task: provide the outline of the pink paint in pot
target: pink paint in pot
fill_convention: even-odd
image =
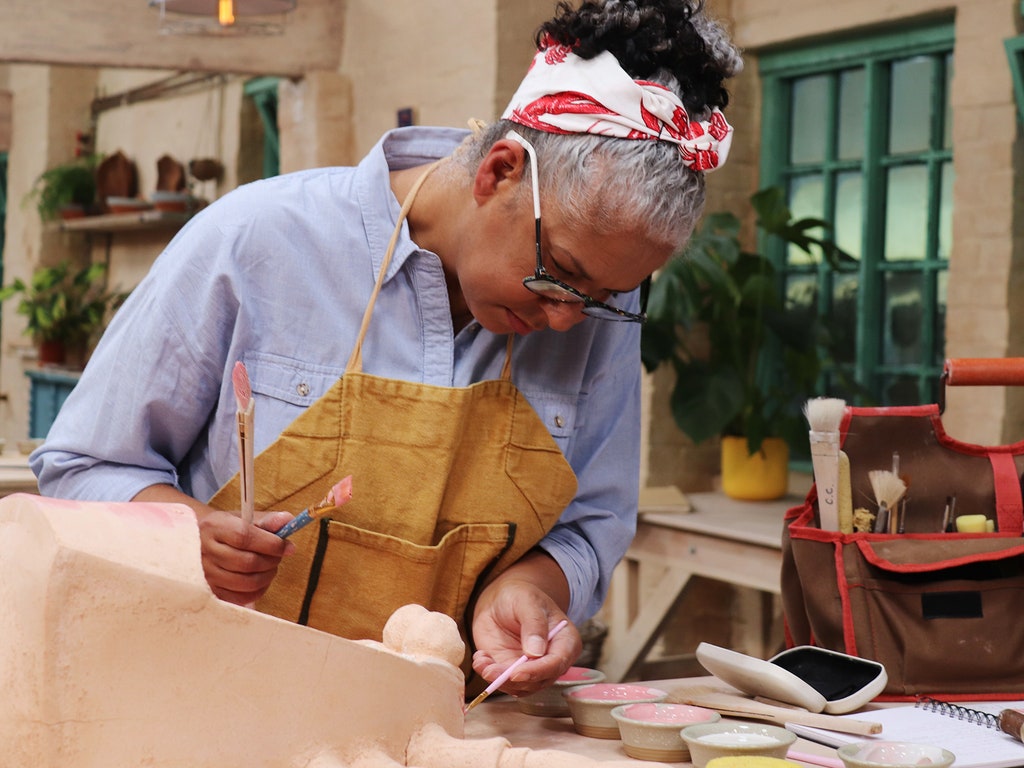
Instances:
[[[600,676],[600,673],[593,669],[582,667],[570,667],[564,674],[557,679],[556,683],[578,683],[590,681]]]
[[[628,684],[599,683],[577,687],[567,692],[565,696],[580,700],[604,702],[627,702],[660,701],[668,697],[667,692],[647,686]]]
[[[682,724],[705,722],[716,719],[714,711],[699,707],[686,705],[666,703],[645,702],[627,705],[623,711],[623,715],[632,720],[649,723]]]

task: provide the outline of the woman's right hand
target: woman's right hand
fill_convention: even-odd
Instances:
[[[254,524],[246,525],[238,512],[216,510],[190,497],[170,485],[155,485],[145,489],[135,496],[133,501],[186,504],[195,512],[198,523],[202,564],[205,578],[214,594],[220,599],[241,605],[249,605],[264,594],[272,582],[281,559],[294,551],[294,544],[274,534],[294,516],[284,511],[258,513]]]
[[[286,512],[258,513],[253,525],[246,525],[236,513],[212,510],[199,518],[199,526],[202,561],[205,578],[216,596],[223,600],[241,605],[251,604],[266,592],[274,578],[281,559],[294,550],[294,544],[275,535],[276,531],[294,517]]]

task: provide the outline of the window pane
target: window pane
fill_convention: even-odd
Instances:
[[[786,293],[785,308],[788,313],[794,316],[806,317],[808,323],[812,323],[817,315],[817,282],[816,275],[812,273],[805,273],[801,274],[792,274],[786,277]]]
[[[922,365],[922,349],[923,291],[922,276],[920,272],[900,273],[886,273],[883,288],[884,314],[884,325],[882,330],[883,364],[890,365]]]
[[[945,162],[940,169],[941,179],[938,230],[938,249],[937,258],[948,261],[952,245],[953,188],[954,176],[954,171],[952,162]]]
[[[828,121],[826,118],[828,106],[828,78],[823,75],[797,79],[793,83],[792,95],[791,138],[791,163],[821,163],[825,158],[825,132]]]
[[[863,210],[863,179],[859,172],[841,173],[837,178],[835,220],[833,238],[838,246],[857,259],[861,258]]]
[[[941,270],[936,277],[936,309],[934,319],[934,336],[935,340],[932,364],[939,367],[944,366],[945,352],[945,332],[949,273]]]
[[[838,156],[840,160],[861,159],[864,153],[865,117],[867,106],[865,90],[865,69],[844,71],[840,76],[839,87]]]
[[[837,363],[855,363],[857,320],[857,301],[859,278],[857,274],[833,274],[832,305],[829,328],[832,338],[832,351]]]
[[[904,405],[920,405],[920,397],[917,377],[910,376],[884,376],[883,381],[883,405],[889,406]]]
[[[942,148],[947,150],[952,149],[952,113],[950,102],[951,83],[953,74],[953,61],[952,54],[947,54],[944,61],[945,76],[944,91],[944,104],[943,137]]]
[[[824,201],[824,188],[822,176],[809,176],[797,177],[791,180],[789,206],[795,220],[806,218],[823,219]],[[803,265],[817,263],[820,259],[820,254],[814,249],[810,254],[795,245],[789,245],[787,251],[787,264],[794,265]],[[807,231],[811,234],[820,237],[824,234],[820,228],[815,228]]]
[[[925,257],[928,220],[928,178],[926,166],[918,165],[890,169],[887,180],[885,234],[885,260],[890,261],[912,260],[919,261]]]
[[[889,153],[917,152],[927,150],[930,144],[931,86],[932,64],[930,58],[917,57],[893,63],[891,77]]]

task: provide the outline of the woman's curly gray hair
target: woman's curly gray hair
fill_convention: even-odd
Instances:
[[[603,233],[621,230],[643,231],[674,249],[684,245],[702,214],[705,200],[704,174],[687,168],[681,161],[678,147],[668,142],[624,139],[585,134],[556,134],[535,130],[501,119],[469,138],[455,156],[471,174],[492,145],[514,129],[536,147],[542,198],[557,203],[568,224]],[[586,59],[608,49],[633,78],[658,82],[676,92],[693,119],[706,119],[713,107],[725,108],[729,98],[722,82],[742,70],[743,60],[722,26],[705,14],[703,0],[585,0],[577,9],[560,2],[555,17],[541,26],[537,34],[538,45],[544,39],[571,46],[576,54]]]

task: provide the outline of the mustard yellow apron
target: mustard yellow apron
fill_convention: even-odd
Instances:
[[[465,636],[466,610],[475,590],[520,558],[547,533],[576,493],[576,477],[545,426],[511,381],[511,335],[501,378],[454,389],[363,374],[361,351],[369,321],[408,210],[431,166],[416,182],[403,206],[344,375],[255,459],[255,508],[298,511],[321,500],[337,480],[353,475],[353,497],[332,520],[323,519],[291,536],[298,552],[284,559],[268,592],[255,604],[258,610],[351,639],[381,639],[383,625],[395,609],[412,602],[453,617]],[[239,509],[238,476],[218,491],[209,504],[219,509]]]

